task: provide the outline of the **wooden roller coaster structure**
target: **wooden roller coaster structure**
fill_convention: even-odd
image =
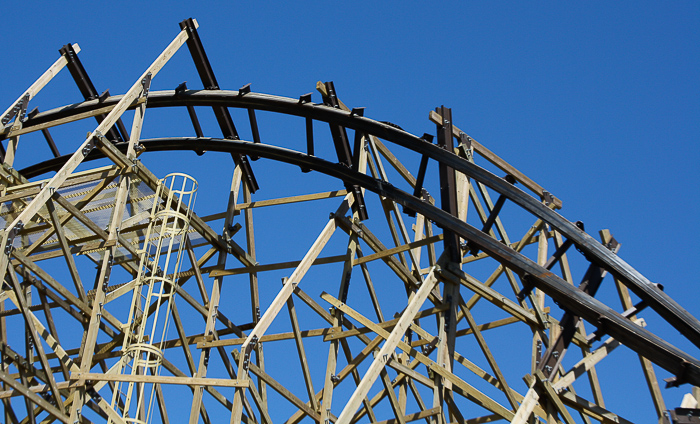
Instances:
[[[639,312],[655,313],[700,348],[700,322],[617,255],[620,245],[607,229],[598,240],[556,212],[563,202],[454,125],[451,109],[440,106],[428,115],[437,132],[418,137],[393,124],[364,117],[364,108],[346,107],[330,82],[316,84],[322,102],[313,102],[311,93],[292,98],[256,93],[247,85],[233,92],[219,87],[197,31],[197,22],[188,18],[176,37],[124,95],[98,94],[78,57],[78,45],[63,46],[60,57],[1,117],[0,218],[4,229],[0,241],[0,380],[4,422],[125,423],[175,422],[288,423],[442,423],[625,422],[624,411],[608,411],[603,400],[604,380],[595,370],[600,361],[614,361],[614,349],[622,345],[639,355],[658,421],[669,419],[653,364],[674,375],[668,385],[700,385],[700,362],[647,329]],[[151,81],[172,56],[186,43],[204,88],[150,91]],[[40,112],[28,112],[30,100],[65,66],[77,84],[85,101]],[[196,136],[140,138],[147,109],[187,112]],[[99,122],[72,154],[62,156],[49,131],[93,120]],[[262,140],[257,120],[272,113],[293,117],[300,129],[277,130],[276,145]],[[205,167],[216,152],[231,154],[231,167],[206,173],[199,181],[180,173],[193,166]],[[257,175],[272,174],[290,194],[259,199]],[[223,137],[205,137],[196,109],[212,109]],[[618,291],[620,305],[608,305],[594,296],[607,274]],[[21,169],[14,168],[17,155],[33,157],[44,137],[53,155]],[[247,112],[251,139],[242,140],[229,109]],[[225,178],[227,191],[203,197],[204,186]],[[176,173],[161,178],[149,170],[148,162]],[[175,151],[196,152],[186,160],[170,160]],[[205,204],[217,211],[200,217],[197,205]],[[134,111],[130,132],[123,123],[127,111]],[[570,263],[577,261],[587,270],[579,277]],[[304,192],[300,187],[318,187],[326,191]],[[694,411],[697,396],[684,405]]]

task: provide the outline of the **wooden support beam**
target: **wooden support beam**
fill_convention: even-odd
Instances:
[[[536,385],[540,386],[541,394],[545,395],[550,403],[554,406],[557,412],[567,424],[576,424],[566,408],[561,401],[557,393],[552,387],[550,382],[540,370],[536,370],[535,375]]]
[[[62,408],[62,401],[53,372],[47,358],[42,344],[38,337],[38,333],[33,318],[33,314],[29,310],[22,286],[21,286],[13,269],[5,275],[8,275],[16,296],[17,305],[20,309],[24,318],[25,324],[32,342],[37,352],[39,359],[48,381],[52,396],[59,410],[62,414],[65,412]]]
[[[241,387],[248,387],[248,380],[232,379],[183,377],[179,376],[161,376],[130,374],[118,374],[88,373],[79,372],[71,374],[71,381],[109,381],[122,382],[183,385],[194,386]]]
[[[404,413],[395,392],[385,367],[380,369],[380,379],[382,383],[389,398],[391,408],[394,414],[396,421],[400,424],[404,424],[406,423],[403,416]]]
[[[461,284],[473,291],[488,301],[531,326],[539,326],[534,314],[486,285],[480,282],[475,278],[464,272],[452,269],[448,270],[442,269],[440,272],[441,277],[446,279],[455,283]]]
[[[382,203],[387,219],[389,225],[397,247],[404,246],[410,243],[410,237],[403,221],[403,215],[400,211],[396,203],[388,199],[383,199]],[[367,140],[367,145],[376,165],[377,171],[382,181],[388,182],[388,175],[381,160],[375,141],[377,140],[376,137],[363,137],[363,140]],[[419,260],[414,250],[412,250],[414,246],[407,248],[409,254],[409,258],[412,264],[414,270],[420,269]],[[390,217],[390,211],[393,212],[396,222],[393,226]],[[401,235],[403,243],[400,243],[396,234],[397,230]]]
[[[25,315],[32,321],[34,329],[37,333],[36,334],[42,337],[53,351],[58,358],[64,370],[65,369],[72,369],[77,368],[73,361],[57,340],[55,336],[55,329],[51,332],[48,331],[37,317],[33,313],[29,312]],[[15,294],[10,294],[10,298],[12,302],[19,306],[21,305],[21,301]],[[51,369],[45,371],[49,380],[48,374],[51,373]],[[52,326],[52,324],[49,320],[49,325]],[[39,342],[38,338],[35,342]]]
[[[78,210],[82,210],[93,199],[112,183],[112,181],[120,174],[115,174],[107,176],[94,187],[92,189],[89,193],[82,197],[80,201],[76,203],[75,208]],[[38,237],[30,246],[23,250],[23,253],[28,256],[37,249],[55,233],[54,227],[51,227]],[[60,217],[60,225],[63,226],[74,217],[70,212]]]
[[[336,215],[336,220],[340,228],[349,233],[354,232],[374,251],[378,253],[388,250],[380,240],[362,223],[356,223],[345,217],[341,218]],[[418,280],[408,268],[393,256],[388,256],[381,258],[389,267],[402,281],[413,289],[417,288],[419,284]],[[441,297],[437,291],[431,294],[430,299],[434,304],[440,303]]]
[[[338,419],[337,424],[349,424],[350,420],[359,406],[362,400],[366,396],[374,382],[394,351],[412,321],[434,287],[438,283],[434,273],[430,273],[424,281],[415,296],[404,311],[400,320],[396,325],[370,367],[365,374],[362,381],[346,404]],[[328,301],[327,297],[321,296]]]
[[[320,416],[316,411],[312,409],[276,380],[258,368],[254,363],[249,363],[249,371],[264,380],[269,387],[276,391],[296,407],[303,411],[306,414],[316,421],[320,421]],[[240,356],[237,351],[234,351],[234,359],[238,362],[244,358],[236,358],[236,356]]]
[[[241,351],[244,352],[252,340],[258,340],[265,332],[301,280],[332,235],[336,227],[336,222],[334,218],[331,218],[326,225],[309,250],[300,264],[291,275],[249,335],[244,343],[241,347]],[[342,216],[350,206],[352,197],[348,194],[336,212],[336,215]],[[232,422],[236,423],[240,421],[241,409],[237,409],[232,412]],[[243,357],[239,366],[239,378],[245,378],[246,371],[243,366]],[[236,401],[240,402],[240,390],[237,390]]]
[[[538,392],[534,387],[530,387],[528,391],[519,406],[514,417],[511,422],[511,424],[523,424],[527,423],[532,413],[534,408],[537,406],[540,396]]]
[[[3,202],[17,199],[34,195],[40,192],[42,186],[49,180],[29,181],[15,169],[5,166],[0,169],[0,175],[6,182],[5,194],[0,199]],[[73,173],[61,186],[65,188],[81,184],[104,180],[105,178],[117,176],[123,171],[115,165],[110,165]],[[80,191],[79,194],[86,194],[86,191]]]
[[[225,408],[230,410],[233,404],[224,396],[220,392],[216,390],[215,386],[203,386],[203,390],[210,394],[211,396]],[[178,368],[166,359],[164,359],[162,364],[164,368],[174,375],[182,377],[189,377]],[[246,424],[258,424],[253,420],[244,415],[242,421]],[[206,411],[203,405],[200,405],[199,411],[202,416],[207,416]]]
[[[521,290],[514,274],[511,270],[499,263],[497,270],[491,275],[498,276],[504,271],[515,295],[519,295]],[[527,297],[532,305],[535,316],[541,327],[547,328],[547,324],[545,316],[541,311],[540,305],[534,299],[532,292],[528,292]],[[476,186],[479,190],[489,211],[490,215],[494,213],[494,205],[484,184],[476,180]],[[510,246],[511,242],[499,216],[496,216],[494,223],[498,232],[501,236],[504,243]],[[473,186],[470,186],[470,194],[484,224],[486,229],[487,224],[485,219],[485,213],[481,204],[478,200]],[[473,155],[466,159],[473,163]],[[500,195],[499,200],[504,199],[504,195]],[[520,303],[525,306],[524,298]],[[490,285],[489,281],[486,285]]]
[[[604,424],[632,424],[632,422],[622,417],[596,405],[570,392],[565,391],[559,395],[563,403],[599,421]]]
[[[434,416],[440,413],[442,411],[438,408],[432,408],[416,413],[408,414],[402,417],[404,422],[411,422],[416,421]],[[399,421],[396,419],[390,419],[389,420],[377,421],[371,424],[399,424]]]
[[[190,212],[190,224],[208,243],[232,254],[246,266],[252,266],[256,264],[243,249],[231,239],[219,235],[213,230],[198,216],[194,212]],[[159,179],[139,161],[131,162],[127,161],[125,156],[114,146],[110,143],[101,143],[100,147],[107,156],[117,161],[125,162],[131,164],[133,172],[147,185],[155,191],[159,183]],[[168,190],[162,190],[164,198],[168,196]],[[177,212],[185,212],[184,206],[179,205],[182,209]]]
[[[47,203],[47,208],[58,239],[59,243],[67,264],[77,292],[81,300],[87,303],[87,296],[78,271],[66,237],[55,209],[54,201],[48,200]]]
[[[229,229],[232,223],[235,205],[237,200],[243,172],[240,166],[236,166],[233,171],[227,205],[223,234],[230,239]],[[204,332],[205,336],[214,335],[221,292],[223,277],[217,277],[214,280],[206,317],[206,323]],[[202,398],[203,392],[201,388],[195,388],[189,419],[190,424],[196,424],[198,412],[202,406]],[[206,349],[201,352],[197,370],[197,377],[204,378],[208,371],[208,365],[210,353],[210,349]],[[217,263],[217,267],[225,267],[227,259],[226,251],[219,251]],[[240,372],[236,375],[241,379],[247,379],[247,376],[242,375]]]
[[[169,424],[169,419],[165,403],[165,399],[163,394],[161,385],[157,385],[155,386],[157,405],[158,405],[162,424]]]
[[[341,331],[338,328],[332,327],[328,333],[324,338],[324,341],[349,337],[356,336],[360,334],[365,334],[373,331],[372,329],[365,327],[361,327],[349,330]],[[443,312],[448,309],[448,305],[442,304],[442,305],[418,312],[415,319],[422,319]],[[399,317],[391,320],[382,321],[376,324],[377,325],[386,330],[390,330],[395,327],[399,320]]]
[[[209,273],[209,277],[216,277],[254,273],[287,269],[293,269],[299,266],[302,262],[302,260],[298,260],[294,261],[291,261],[242,267],[229,269],[212,269]],[[343,262],[347,260],[347,255],[333,255],[335,256],[321,257],[317,257],[312,263],[312,265],[319,265]]]
[[[196,342],[198,349],[203,349],[222,346],[231,346],[242,345],[248,337],[245,337],[231,339],[215,340],[207,341],[203,335],[202,340]],[[339,331],[339,328],[333,327],[325,328],[299,331],[302,338],[311,337],[328,336]],[[294,332],[284,332],[286,333],[268,334],[264,335],[257,341],[263,343],[284,340],[293,340],[295,336]]]
[[[521,252],[525,247],[531,243],[535,234],[541,229],[544,224],[543,220],[537,220],[528,230],[524,236],[516,244],[513,248],[516,252]],[[484,286],[490,287],[507,269],[500,263],[496,270],[484,282]],[[467,308],[472,309],[481,298],[481,296],[477,293],[466,302]],[[469,262],[468,260],[463,260],[463,264]],[[487,255],[483,256],[487,258]]]
[[[131,254],[134,259],[140,256],[136,250],[126,238],[116,232],[113,236],[108,232],[102,229],[81,211],[71,203],[57,193],[55,193],[52,198],[62,207],[75,218],[108,243],[112,242],[116,243],[118,241],[122,247],[126,249]],[[120,220],[117,225],[121,223]],[[120,201],[123,202],[124,198]]]
[[[4,370],[0,369],[0,379],[14,390],[18,391],[26,398],[46,411],[54,417],[66,424],[72,424],[68,417],[57,408],[40,396],[27,388],[25,385],[19,383],[9,376]]]
[[[560,392],[573,383],[577,378],[603,359],[616,348],[621,344],[618,341],[612,338],[608,338],[600,347],[590,354],[586,356],[578,362],[567,372],[552,384],[552,387],[558,392]],[[644,326],[643,320],[637,320],[640,325]]]
[[[185,244],[186,250],[191,264],[201,297],[202,297],[202,304],[207,307],[209,303],[209,297],[203,280],[202,273],[200,268],[189,237],[186,237]]]
[[[28,258],[18,252],[13,252],[13,256],[23,265],[43,281],[50,287],[79,309],[84,313],[89,315],[91,310],[90,306],[79,299],[69,291],[61,284],[52,277],[49,273],[45,271]],[[102,311],[102,318],[120,332],[123,327],[123,324],[107,311]]]
[[[374,309],[378,320],[380,321],[384,321],[384,319],[374,285],[367,266],[366,264],[360,264],[361,271]],[[356,252],[358,260],[363,258],[362,251],[358,243]]]
[[[296,346],[307,392],[313,410],[319,411],[319,406],[316,400],[312,381],[301,333],[293,300],[293,297],[290,296],[287,301],[287,305],[289,312],[290,320],[292,327]]]
[[[193,356],[190,350],[188,342],[186,338],[186,334],[181,321],[177,306],[177,302],[173,302],[171,309],[174,324],[175,324],[178,335],[182,349],[186,359],[191,375],[195,375],[197,371]]]
[[[459,305],[470,328],[473,332],[482,351],[493,371],[496,377],[500,383],[501,387],[514,410],[518,409],[518,403],[512,395],[509,387],[502,373],[478,327],[470,311],[466,307],[460,297]]]
[[[659,385],[652,362],[641,355],[638,355],[651,397],[657,414],[657,418],[660,420],[665,416],[666,406]],[[615,283],[621,303],[626,311],[634,306],[628,289],[619,279],[615,278]],[[611,241],[612,236],[609,230],[601,230],[599,234],[603,243],[606,244]],[[630,319],[635,319],[633,315]]]
[[[253,208],[257,208],[290,204],[302,202],[340,197],[347,195],[347,190],[336,190],[332,191],[287,197],[263,200],[243,202],[236,205],[236,211],[239,211]],[[206,222],[213,220],[224,218],[224,213],[218,213],[213,215],[203,216],[202,220]]]
[[[513,413],[464,381],[450,372],[448,372],[441,366],[408,345],[399,338],[399,342],[395,346],[407,353],[421,363],[425,365],[433,372],[448,380],[452,383],[452,390],[457,393],[472,400],[475,403],[498,414],[503,418],[509,420],[513,417]],[[383,338],[388,339],[390,334],[351,308],[329,295],[325,294],[321,296],[334,306],[366,326],[372,328],[374,332]],[[377,355],[377,359],[384,357]],[[388,354],[385,360],[390,359]]]
[[[244,210],[244,217],[246,241],[246,249],[249,256],[255,261],[256,259],[256,247],[253,214],[252,208]],[[260,305],[258,281],[257,273],[252,272],[248,274],[249,279],[251,310],[251,319],[253,323],[257,324],[260,317]],[[254,349],[256,354],[255,358],[257,366],[265,372],[265,365],[263,347],[263,343],[258,343]],[[267,410],[267,390],[264,381],[258,380],[258,387],[260,394],[261,408]],[[250,189],[247,184],[243,184],[243,200],[248,203],[252,202],[252,194]],[[253,112],[249,109],[251,116],[251,124],[257,133],[257,124],[255,120]]]

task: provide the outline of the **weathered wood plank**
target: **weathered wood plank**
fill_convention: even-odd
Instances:
[[[238,379],[202,378],[190,377],[141,375],[121,374],[89,373],[78,372],[71,374],[71,380],[98,381],[130,382],[137,383],[164,384],[184,385],[193,386],[243,387],[248,387],[249,381]]]

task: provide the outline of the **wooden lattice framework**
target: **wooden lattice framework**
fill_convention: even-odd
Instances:
[[[197,21],[185,20],[176,38],[123,96],[98,95],[78,59],[79,46],[64,46],[61,57],[2,115],[3,165],[0,170],[3,229],[0,245],[2,387],[1,393],[5,422],[185,422],[193,422],[298,423],[406,422],[426,419],[427,423],[537,422],[629,422],[606,407],[596,365],[621,344],[638,353],[659,420],[666,409],[652,363],[677,376],[671,384],[700,384],[700,362],[647,330],[637,313],[647,307],[700,347],[700,322],[616,255],[620,245],[608,231],[600,231],[600,242],[555,212],[562,202],[454,125],[449,107],[429,112],[437,134],[417,137],[392,124],[364,117],[363,109],[344,106],[331,83],[316,84],[323,101],[315,104],[310,93],[294,99],[255,93],[247,85],[236,91],[220,90],[197,33]],[[200,162],[216,152],[231,153],[231,167],[210,174],[231,181],[229,192],[207,200],[220,211],[204,217],[179,202],[173,211],[187,217],[188,235],[177,234],[183,269],[170,274],[152,266],[146,273],[172,290],[135,313],[127,313],[145,252],[144,240],[169,192],[147,166],[148,158],[179,150],[207,153]],[[131,373],[121,372],[125,337],[166,302],[173,335],[147,349],[159,350],[158,369],[147,359]],[[256,174],[266,163],[291,164],[297,179],[325,175],[328,191],[258,199]],[[149,91],[152,80],[175,52],[187,43],[205,90]],[[38,113],[27,113],[29,101],[64,67],[69,68],[86,101]],[[141,138],[141,130],[147,108],[187,109],[197,137]],[[303,123],[299,145],[291,149],[261,140],[256,113],[288,114]],[[62,156],[48,129],[96,117],[99,123],[72,155]],[[12,167],[18,155],[33,153],[29,137],[42,133],[56,157],[19,170]],[[275,216],[293,216],[297,231],[313,235],[309,243],[259,236],[276,228]],[[224,138],[205,138],[194,107],[212,109]],[[620,305],[606,305],[592,297],[607,273],[618,289]],[[241,140],[228,108],[248,111],[251,141]],[[281,245],[300,256],[291,262],[285,256],[256,259],[264,243]],[[149,403],[131,415],[119,387],[130,386],[129,397]],[[588,271],[578,277],[569,265],[573,245]],[[505,228],[506,218],[527,223],[523,230]],[[130,132],[121,121],[126,110],[135,111]],[[106,166],[76,170],[94,160],[108,161]],[[285,274],[281,285],[270,284],[267,275]],[[263,207],[270,212],[254,226],[253,217]],[[317,222],[311,209],[331,215]],[[187,164],[173,162],[173,170],[186,172]],[[330,126],[330,135],[318,131],[319,123]],[[505,203],[514,209],[513,218],[502,211]],[[597,330],[587,336],[584,320]],[[317,205],[310,209],[297,209],[299,203]]]

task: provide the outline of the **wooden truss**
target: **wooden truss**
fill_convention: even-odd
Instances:
[[[653,364],[676,376],[670,383],[700,385],[700,362],[648,330],[638,312],[647,307],[680,331],[690,342],[700,347],[700,323],[617,255],[620,245],[606,229],[598,241],[557,213],[563,202],[455,126],[449,107],[429,112],[437,134],[417,137],[392,124],[364,117],[364,109],[345,106],[332,83],[318,83],[319,104],[308,94],[296,99],[253,93],[248,85],[236,91],[220,90],[197,33],[197,22],[190,19],[181,23],[181,31],[123,96],[97,95],[77,57],[79,46],[64,46],[61,57],[2,115],[3,163],[0,172],[2,235],[0,242],[0,381],[4,420],[9,423],[146,422],[317,423],[403,423],[570,422],[624,423],[624,411],[607,410],[604,399],[606,376],[597,374],[597,363],[616,360],[613,350],[622,344],[638,354],[651,397],[632,402],[651,402],[659,420],[666,410]],[[150,243],[156,212],[173,198],[147,164],[189,173],[189,167],[205,167],[218,151],[232,155],[230,166],[208,170],[200,188],[225,177],[228,191],[197,200],[216,212],[201,217],[183,202],[173,206],[173,216],[188,217],[176,242],[181,271],[159,268]],[[150,91],[151,81],[179,48],[187,43],[205,90]],[[28,104],[62,67],[69,67],[87,100],[43,112],[27,112]],[[141,138],[147,108],[187,109],[196,137]],[[99,121],[72,155],[61,156],[49,129],[89,122]],[[274,128],[278,136],[263,140],[257,120],[273,113],[294,116],[302,130]],[[223,138],[206,138],[195,109],[212,108]],[[135,331],[166,307],[164,339]],[[168,294],[139,298],[137,289],[145,277],[160,279]],[[251,139],[242,140],[229,109],[247,112]],[[594,298],[600,284],[615,284],[620,301]],[[151,359],[131,363],[135,346],[158,353],[157,368]],[[259,185],[256,175],[273,173],[285,193]],[[167,156],[178,149],[207,155],[187,163]],[[40,158],[37,137],[45,137],[53,157]],[[121,122],[134,110],[130,132]],[[23,153],[31,165],[16,170]],[[636,364],[616,364],[632,371]]]

